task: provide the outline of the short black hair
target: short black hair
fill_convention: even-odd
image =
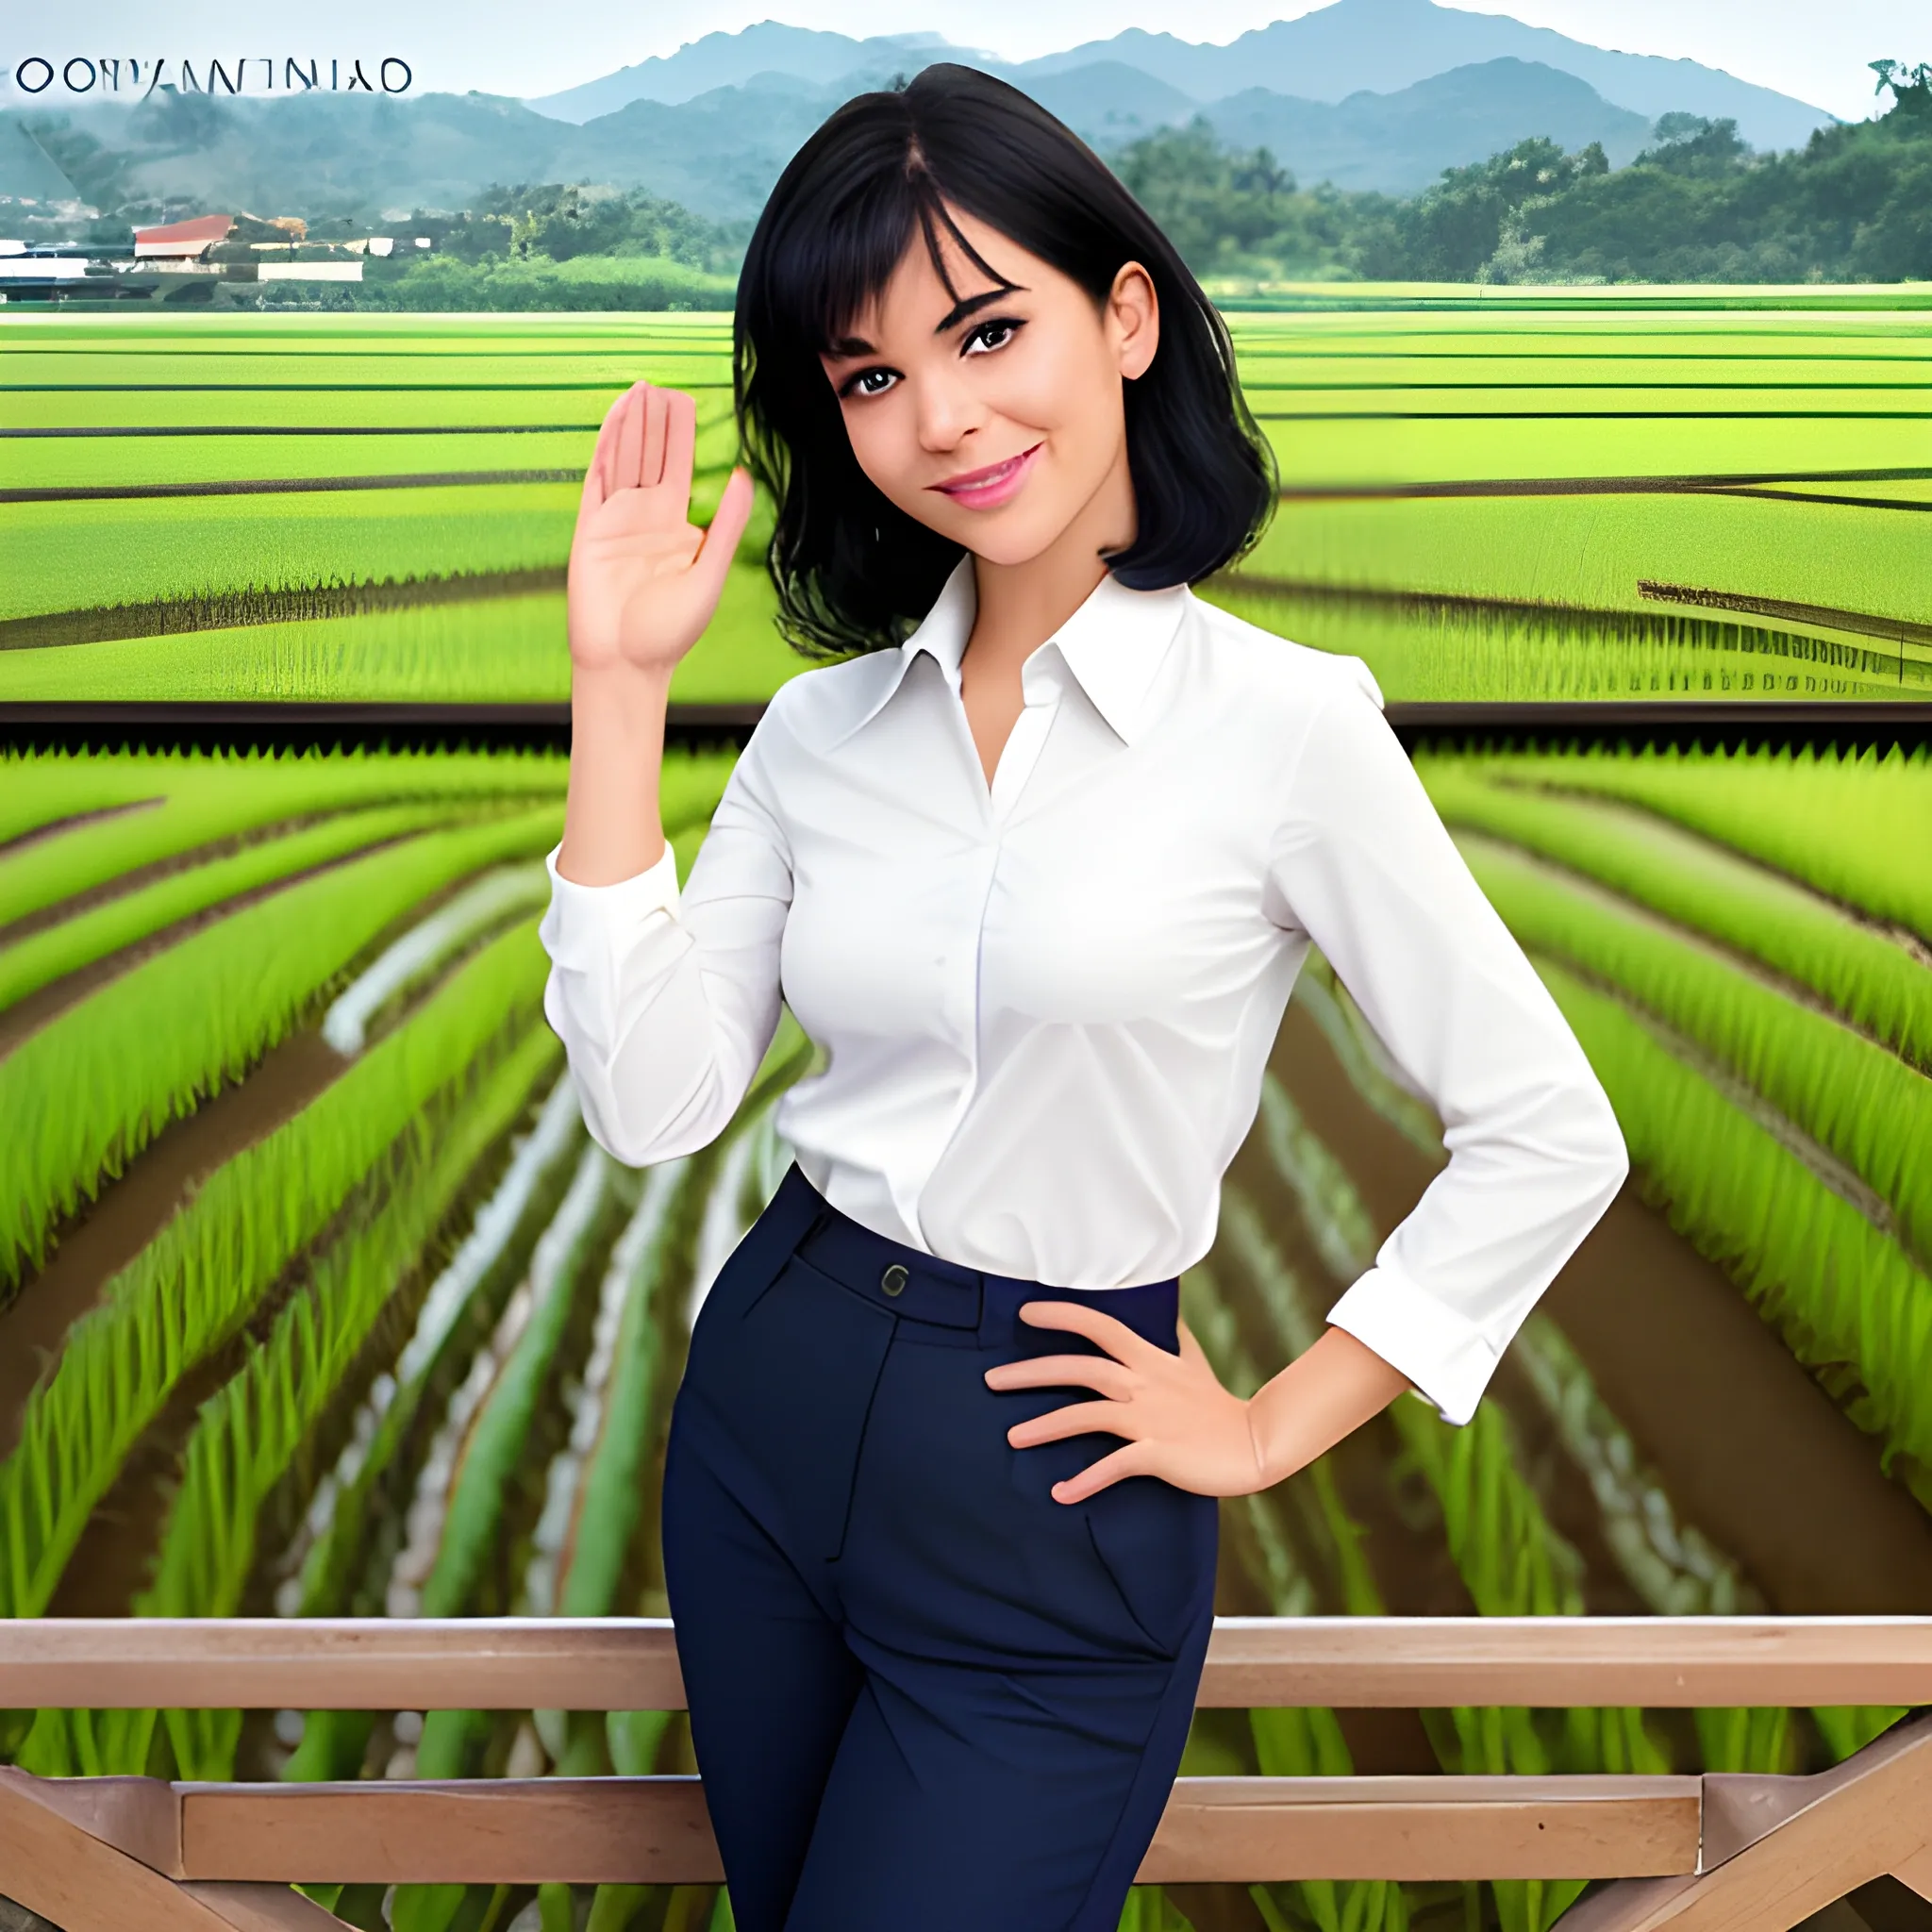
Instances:
[[[778,594],[780,631],[811,658],[894,646],[918,625],[964,549],[896,508],[860,470],[820,357],[849,333],[851,322],[889,283],[917,226],[949,291],[936,227],[943,224],[967,256],[997,283],[1012,286],[969,246],[946,209],[948,202],[1004,234],[1103,301],[1124,263],[1138,259],[1154,281],[1162,335],[1151,367],[1125,387],[1125,425],[1137,514],[1136,541],[1107,558],[1113,576],[1131,589],[1155,589],[1201,580],[1252,547],[1276,500],[1274,455],[1243,401],[1226,325],[1152,217],[1085,142],[1020,90],[967,65],[931,64],[903,87],[859,94],[838,108],[788,162],[758,218],[740,276],[734,324],[734,396],[745,463],[778,507],[766,561]]]

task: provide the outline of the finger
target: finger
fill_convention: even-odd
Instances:
[[[1134,1438],[1126,1424],[1133,1411],[1128,1404],[1102,1401],[1074,1404],[1016,1424],[1007,1432],[1009,1444],[1016,1448],[1032,1447],[1083,1434],[1101,1432]]]
[[[640,381],[625,397],[612,464],[610,487],[612,491],[638,487],[643,439],[643,418],[647,386]]]
[[[608,492],[608,474],[609,454],[616,436],[616,423],[625,398],[622,394],[612,402],[601,423],[587,469],[579,511],[580,517],[596,508],[605,499]]]
[[[1069,1505],[1079,1503],[1124,1477],[1151,1473],[1151,1454],[1143,1444],[1132,1442],[1100,1458],[1074,1476],[1053,1486],[1051,1492],[1056,1501]]]
[[[727,572],[750,517],[754,495],[751,475],[741,467],[733,468],[691,568],[707,593],[714,598],[722,595]]]
[[[1033,1357],[1001,1364],[984,1373],[988,1387],[1000,1391],[1033,1388],[1068,1386],[1091,1388],[1116,1400],[1128,1400],[1136,1391],[1136,1378],[1130,1371],[1110,1357],[1088,1356]]]
[[[661,470],[661,479],[682,502],[688,502],[694,463],[696,403],[689,391],[666,391],[666,433]]]
[[[1021,1318],[1035,1326],[1065,1329],[1082,1334],[1128,1365],[1138,1365],[1154,1347],[1120,1320],[1083,1304],[1041,1301],[1024,1304],[1019,1310]]]
[[[653,488],[663,480],[666,441],[667,392],[662,389],[654,387],[647,395],[644,415],[643,438],[640,461],[639,482],[641,487]]]

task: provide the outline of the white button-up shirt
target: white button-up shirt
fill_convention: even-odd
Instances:
[[[1139,592],[1108,577],[1023,667],[1024,707],[988,787],[960,699],[960,663],[976,609],[970,556],[905,644],[798,675],[773,700],[736,764],[681,895],[671,854],[631,879],[592,887],[551,874],[545,1014],[566,1046],[591,1132],[619,1160],[643,1165],[702,1147],[733,1117],[788,1003],[828,1063],[784,1094],[775,1122],[805,1174],[836,1208],[878,1233],[958,1264],[1059,1287],[1101,1290],[1176,1275],[1212,1245],[1222,1176],[1257,1114],[1263,1070],[1300,965],[1315,942],[1445,1125],[1449,1163],[1329,1314],[1398,1369],[1453,1422],[1468,1421],[1508,1338],[1617,1191],[1628,1163],[1610,1104],[1554,1000],[1474,881],[1380,711],[1381,694],[1363,661],[1296,645],[1176,589]]]

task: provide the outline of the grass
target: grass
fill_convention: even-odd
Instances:
[[[1450,824],[1490,834],[1562,865],[1811,991],[1845,1018],[1920,1066],[1932,1067],[1932,980],[1911,951],[1805,887],[1702,837],[1685,836],[1669,820],[1616,813],[1565,791],[1592,761],[1478,763],[1452,757],[1425,757],[1418,762],[1437,808]],[[1868,874],[1911,876],[1914,870],[1882,843],[1857,865]],[[1869,845],[1875,812],[1855,833],[1849,813],[1821,820],[1820,832]],[[1754,787],[1762,812],[1752,832],[1760,847],[1776,839],[1767,828],[1768,800]],[[1790,840],[1816,844],[1820,836],[1798,833]]]
[[[172,873],[29,935],[0,951],[0,1009],[60,977],[224,902],[447,822],[450,808],[437,803],[339,812],[318,825],[248,846],[237,854]]]
[[[527,923],[472,956],[403,1025],[369,1051],[306,1108],[208,1175],[157,1237],[108,1283],[98,1305],[69,1329],[56,1362],[28,1398],[16,1446],[0,1468],[0,1616],[42,1615],[86,1523],[131,1449],[186,1373],[233,1338],[284,1268],[320,1234],[386,1148],[515,1011],[537,1009],[547,962]]]
[[[1923,1262],[1932,1256],[1932,1081],[1884,1047],[1612,897],[1496,843],[1465,834],[1458,841],[1487,896],[1524,944],[1613,987],[1708,1053],[1868,1184],[1895,1221],[1898,1237]]]
[[[424,897],[493,862],[541,852],[555,842],[563,824],[560,807],[546,807],[471,826],[426,832],[304,878],[189,936],[62,1010],[0,1060],[0,1111],[20,1136],[0,1208],[0,1284],[11,1283],[43,1259],[58,1221],[98,1193],[162,1128],[243,1073],[286,1035],[362,949]]]
[[[136,1616],[236,1615],[257,1563],[261,1513],[329,1407],[377,1320],[483,1156],[523,1108],[532,1087],[560,1056],[556,1041],[541,1024],[525,1024],[521,1037],[490,1049],[459,1076],[460,1095],[439,1095],[417,1116],[364,1188],[346,1227],[307,1265],[307,1279],[241,1369],[203,1407],[182,1456],[179,1483],[170,1505],[152,1580],[132,1606]],[[206,1779],[231,1778],[241,1734],[241,1712],[197,1710],[164,1713],[177,1775]],[[98,1713],[94,1760],[110,1772],[137,1774],[148,1762],[155,1711]]]
[[[1731,1274],[1790,1346],[1859,1426],[1879,1439],[1885,1466],[1932,1509],[1932,1281],[1856,1208],[1832,1191],[1776,1137],[1683,1062],[1628,1008],[1547,958],[1536,962],[1610,1095],[1633,1159],[1650,1194],[1682,1235]]]
[[[1766,291],[1756,313],[1738,291],[1607,300],[1600,291],[1540,292],[1424,311],[1436,294],[1365,289],[1282,297],[1355,309],[1232,318],[1242,378],[1291,490],[1370,489],[1559,477],[1694,476],[1924,468],[1925,345],[1914,308],[1869,295],[1869,313],[1807,311],[1808,297]],[[1840,504],[1684,494],[1284,503],[1248,572],[1321,591],[1285,598],[1229,584],[1228,601],[1305,641],[1366,656],[1392,698],[1665,694],[1874,696],[1932,686],[1932,653],[1794,618],[1725,622],[1645,602],[1635,588],[1645,577],[1890,618],[1913,618],[1912,516]],[[606,401],[637,374],[691,388],[702,397],[700,521],[730,459],[728,317],[604,315],[50,317],[8,324],[17,391],[0,391],[0,420],[34,427],[499,429],[497,434],[46,439],[20,445],[22,477],[46,486],[158,479],[326,476],[575,466]],[[13,507],[20,567],[0,591],[0,617],[312,585],[428,578],[491,568],[558,568],[567,548],[575,483]],[[553,612],[419,612],[240,628],[212,642],[151,640],[0,657],[0,696],[203,695],[216,686],[257,696],[556,698],[568,684]],[[758,584],[677,693],[691,703],[764,695],[796,667],[771,635],[769,591]],[[633,276],[636,262],[562,264],[556,277]],[[1924,493],[1912,482],[1869,480],[1857,489],[1878,497]],[[1476,608],[1407,607],[1415,594],[1477,600]]]
[[[555,797],[566,788],[567,761],[548,753],[441,751],[402,756],[358,747],[354,750],[111,752],[27,751],[0,753],[0,846],[34,831],[59,833],[0,853],[0,924],[6,924],[194,847],[319,812],[431,797],[464,802],[525,794]],[[77,814],[142,807],[104,824],[67,823]]]
[[[1603,746],[1567,753],[1491,756],[1485,769],[1503,780],[1625,801],[1758,860],[1878,921],[1890,922],[1932,942],[1932,869],[1911,861],[1932,842],[1932,748],[1846,749],[1825,744],[1760,749],[1719,748],[1708,752]]]
[[[412,1332],[388,1373],[377,1379],[341,1459],[322,1484],[306,1527],[311,1533],[294,1545],[277,1612],[308,1616],[345,1614],[363,1605],[379,1517],[395,1512],[421,1449],[419,1431],[427,1414],[450,1394],[493,1325],[562,1196],[562,1167],[577,1151],[584,1134],[575,1089],[566,1074],[554,1083],[534,1127],[521,1141],[495,1190],[476,1213],[470,1232],[424,1298]],[[351,1775],[348,1769],[323,1766],[313,1775]],[[311,1774],[298,1765],[284,1774],[299,1779]],[[303,1758],[313,1740],[305,1733]]]
[[[84,700],[109,690],[124,701],[316,700],[565,703],[571,691],[564,595],[558,591],[372,612],[0,653],[0,688],[10,701]],[[759,566],[735,564],[719,610],[701,641],[676,670],[672,695],[675,703],[735,702],[767,695],[808,665],[781,641],[772,624],[772,596]]]

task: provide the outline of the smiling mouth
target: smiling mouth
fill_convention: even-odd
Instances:
[[[953,477],[927,487],[942,493],[970,501],[1001,491],[1002,486],[1017,482],[1041,446],[1038,441],[1026,450],[1006,460]]]

